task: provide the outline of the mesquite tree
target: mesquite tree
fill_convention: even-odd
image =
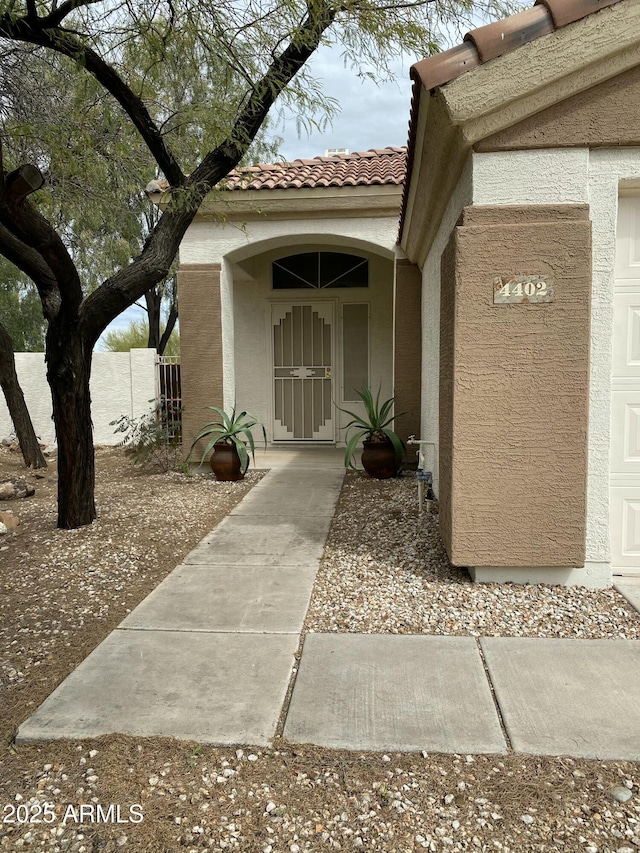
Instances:
[[[470,12],[480,5],[469,0],[196,0],[157,0],[132,3],[127,0],[0,0],[0,61],[7,70],[23,46],[40,58],[52,57],[87,82],[81,104],[89,115],[97,98],[106,103],[103,128],[80,145],[83,158],[95,158],[97,183],[107,175],[109,159],[126,159],[128,151],[110,144],[112,125],[123,121],[136,131],[136,139],[171,186],[171,198],[135,257],[127,264],[115,260],[101,282],[89,290],[71,236],[75,210],[53,222],[45,216],[38,197],[54,188],[38,189],[53,160],[64,161],[65,151],[43,150],[31,164],[9,162],[9,143],[0,148],[0,252],[30,277],[38,289],[47,326],[46,341],[47,378],[51,389],[58,447],[58,526],[73,529],[95,519],[94,465],[89,384],[93,346],[108,323],[167,276],[181,240],[204,198],[242,159],[278,97],[313,123],[322,93],[303,67],[320,44],[331,38],[340,42],[347,59],[359,64],[368,59],[380,70],[403,49],[422,56],[432,49],[438,25]],[[0,100],[3,136],[15,134],[10,97]],[[32,98],[38,87],[18,84],[18,98]],[[109,187],[114,208],[119,202],[117,185]],[[140,188],[153,175],[138,175]],[[74,170],[71,162],[67,181],[73,182]],[[109,257],[103,257],[101,269],[109,268]],[[55,111],[49,117],[52,126],[58,120]],[[81,123],[76,133],[87,135]]]

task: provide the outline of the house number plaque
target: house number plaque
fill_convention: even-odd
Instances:
[[[516,275],[511,277],[505,276],[494,276],[493,300],[495,304],[510,304],[554,302],[554,297],[553,281],[549,276],[541,275]]]

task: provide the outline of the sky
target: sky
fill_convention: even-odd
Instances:
[[[396,62],[394,66],[395,80],[378,85],[369,79],[361,80],[355,72],[345,67],[337,51],[322,47],[312,59],[311,70],[322,86],[325,96],[334,98],[340,103],[340,111],[322,133],[316,132],[310,136],[304,131],[299,135],[295,117],[291,116],[282,123],[274,123],[274,134],[283,138],[279,156],[287,160],[312,158],[324,154],[328,148],[347,148],[351,153],[390,146],[401,146],[407,144],[411,88],[408,68],[418,57]],[[146,317],[143,309],[134,306],[121,314],[107,330],[126,328],[131,321]]]
[[[285,138],[280,150],[281,155],[288,160],[324,155],[328,148],[347,148],[351,152],[371,149],[405,145],[407,141],[411,88],[409,73],[410,64],[415,60],[394,63],[395,80],[377,85],[371,80],[361,80],[352,69],[346,68],[337,52],[326,48],[322,48],[313,59],[311,68],[322,86],[325,96],[337,99],[341,107],[340,112],[322,134],[318,132],[308,136],[303,132],[299,137],[294,119],[289,119],[282,129],[275,126],[274,130]]]

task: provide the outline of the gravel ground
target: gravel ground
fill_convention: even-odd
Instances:
[[[98,521],[80,532],[55,530],[54,467],[36,482],[36,497],[7,505],[22,517],[20,528],[0,540],[0,657],[4,677],[0,689],[0,850],[84,853],[199,853],[204,850],[234,850],[249,853],[299,853],[303,851],[361,850],[394,853],[457,851],[636,853],[640,848],[640,764],[515,755],[491,756],[350,753],[275,742],[273,749],[215,748],[160,738],[105,737],[91,741],[67,741],[15,746],[12,731],[240,498],[252,483],[224,485],[174,474],[140,475],[117,450],[98,454]],[[414,483],[408,479],[379,484],[362,477],[348,477],[306,624],[311,630],[405,631],[562,636],[637,636],[638,619],[614,593],[546,588],[476,587],[446,563],[432,518],[417,538]],[[23,473],[15,456],[0,450],[0,478]]]
[[[640,639],[640,615],[614,589],[598,590],[547,585],[473,584],[467,572],[450,565],[438,532],[437,513],[418,517],[415,479],[409,475],[392,480],[374,482],[364,475],[347,475],[314,589],[306,630],[328,632],[391,633],[490,636],[555,637],[589,639]]]

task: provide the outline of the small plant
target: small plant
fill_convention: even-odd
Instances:
[[[349,410],[338,407],[340,411],[349,415],[352,419],[346,426],[346,432],[345,467],[356,468],[354,461],[356,447],[359,441],[363,439],[374,442],[383,442],[390,441],[394,448],[397,466],[399,466],[403,453],[403,444],[400,438],[389,426],[394,420],[396,415],[390,414],[393,406],[394,398],[390,398],[380,404],[380,386],[375,398],[369,386],[364,386],[357,392],[365,408],[365,415],[362,416]]]
[[[255,465],[255,444],[251,429],[256,426],[260,426],[263,434],[265,448],[266,450],[266,430],[260,421],[245,410],[237,414],[235,405],[230,415],[216,405],[206,407],[218,414],[218,419],[207,423],[202,426],[193,440],[187,460],[189,460],[198,441],[211,437],[204,450],[200,463],[201,465],[207,456],[214,448],[216,444],[223,444],[235,446],[240,459],[242,475],[246,472],[249,462],[248,446]]]
[[[145,469],[166,472],[174,469],[180,464],[181,444],[181,423],[172,412],[172,419],[166,416],[166,400],[162,398],[147,414],[134,418],[124,415],[109,424],[115,427],[114,433],[122,433],[123,437],[117,446],[124,447],[126,454],[131,457],[134,463]]]

